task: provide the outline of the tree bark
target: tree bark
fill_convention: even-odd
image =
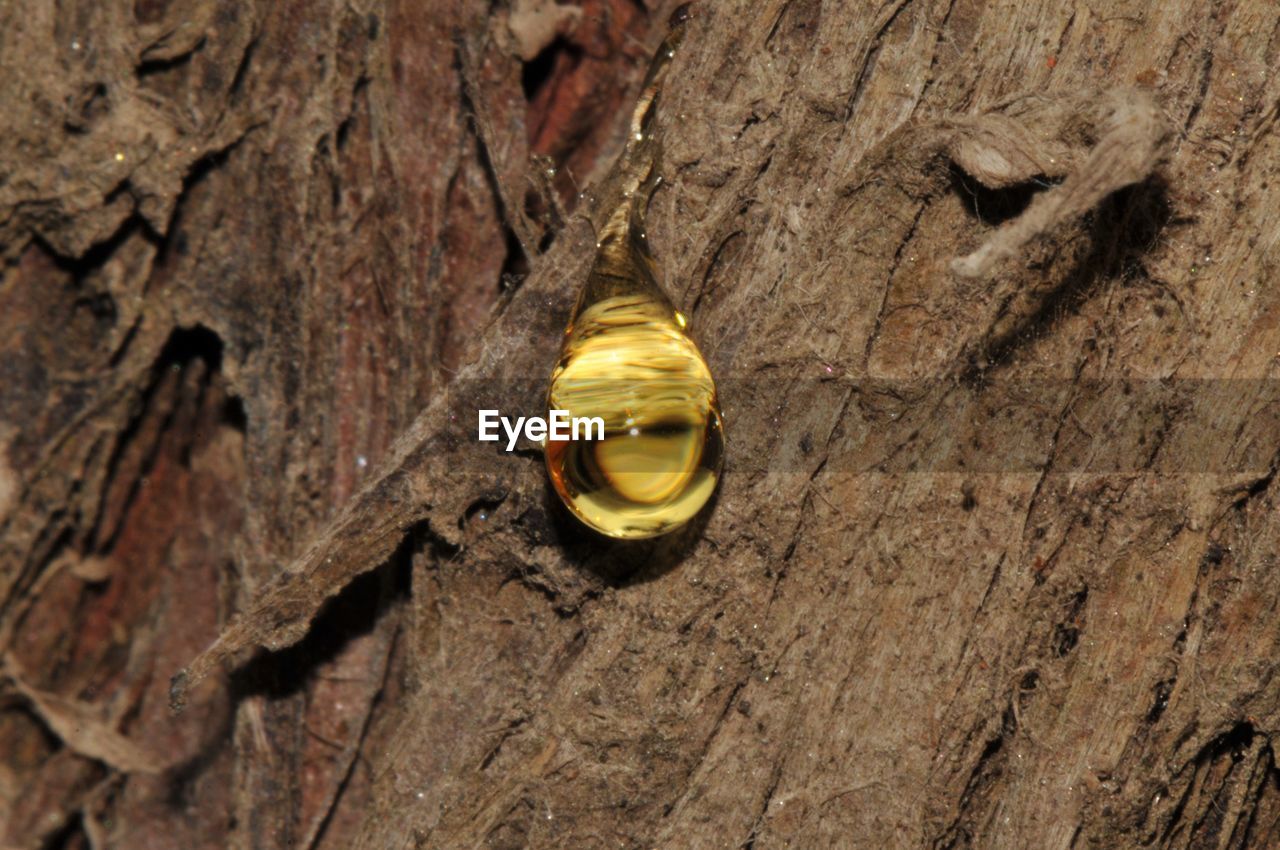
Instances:
[[[666,291],[687,316],[719,384],[729,448],[718,495],[691,528],[658,542],[618,544],[590,535],[559,508],[535,445],[507,453],[475,440],[477,408],[539,414],[563,329],[595,249],[594,232],[646,67],[676,4],[611,0],[281,2],[13,0],[0,6],[0,558],[0,846],[52,848],[863,847],[1280,847],[1280,775],[1271,738],[1280,725],[1276,472],[1280,459],[1280,302],[1271,285],[1278,254],[1280,8],[1269,0],[987,4],[968,0],[699,2],[655,116],[665,155],[647,226]]]

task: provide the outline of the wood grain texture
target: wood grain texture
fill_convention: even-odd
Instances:
[[[1277,524],[1280,303],[1276,296],[1280,8],[1261,2],[701,2],[662,98],[663,181],[646,219],[668,294],[686,312],[720,385],[728,438],[726,474],[711,511],[671,540],[622,546],[591,538],[558,509],[535,446],[507,455],[473,439],[477,407],[536,413],[582,275],[634,95],[672,6],[589,0],[567,13],[548,3],[97,3],[30,1],[0,9],[5,127],[0,144],[0,648],[11,660],[0,706],[0,841],[28,847],[357,847],[1067,847],[1266,848],[1280,841]],[[1079,184],[1104,187],[969,278],[951,265]],[[1107,155],[1115,101],[1150,104],[1148,144]],[[186,667],[185,714],[168,715],[169,678]],[[63,721],[73,713],[94,722],[73,736]]]

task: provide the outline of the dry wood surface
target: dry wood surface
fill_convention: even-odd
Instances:
[[[508,452],[474,439],[478,407],[539,414],[564,325],[589,264],[634,100],[675,4],[653,0],[238,0],[0,0],[0,847],[50,850],[266,848],[1280,848],[1280,563],[1280,290],[1280,5],[1271,0],[704,0],[696,4],[655,118],[665,157],[647,228],[667,294],[685,313],[718,381],[727,434],[726,469],[713,504],[686,530],[655,542],[612,544],[578,527],[551,494],[537,445]]]

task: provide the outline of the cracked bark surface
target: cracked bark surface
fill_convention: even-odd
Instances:
[[[1266,848],[1280,844],[1277,519],[1280,302],[1273,290],[1280,183],[1280,8],[1260,0],[1149,3],[705,2],[698,7],[657,116],[666,160],[647,224],[669,295],[686,313],[719,382],[729,440],[725,477],[713,505],[690,530],[658,543],[621,546],[592,538],[558,510],[535,446],[506,455],[474,441],[476,407],[535,414],[594,243],[592,229],[645,67],[673,7],[620,0],[404,3],[17,0],[0,8],[0,250],[0,844],[18,847],[1054,847]],[[1106,180],[1114,104],[1153,104],[1139,166]],[[974,277],[952,269],[1004,231],[1030,236]],[[1034,229],[1038,209],[1098,183],[1106,197]],[[169,678],[190,670],[184,714],[169,714]]]

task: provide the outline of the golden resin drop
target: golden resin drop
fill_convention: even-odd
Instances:
[[[722,465],[724,440],[715,387],[707,364],[685,330],[685,320],[655,288],[636,287],[629,291],[617,291],[597,300],[581,302],[567,333],[561,358],[553,374],[548,399],[548,408],[567,411],[571,417],[598,417],[604,421],[604,439],[546,442],[546,461],[555,490],[574,514],[599,533],[618,538],[645,538],[673,531],[697,514],[714,492]]]
[[[689,14],[685,6],[672,15],[672,29],[655,55],[631,123],[629,140],[605,185],[605,195],[616,199],[605,207],[593,264],[566,332],[560,357],[552,375],[548,396],[548,409],[565,411],[573,419],[602,419],[604,439],[589,439],[577,432],[572,440],[546,440],[545,455],[553,487],[571,511],[590,527],[610,537],[635,539],[656,536],[681,527],[700,511],[716,488],[723,461],[724,439],[715,386],[707,364],[686,329],[687,322],[660,290],[645,235],[644,210],[657,183],[661,147],[651,127],[667,68],[684,33]]]

